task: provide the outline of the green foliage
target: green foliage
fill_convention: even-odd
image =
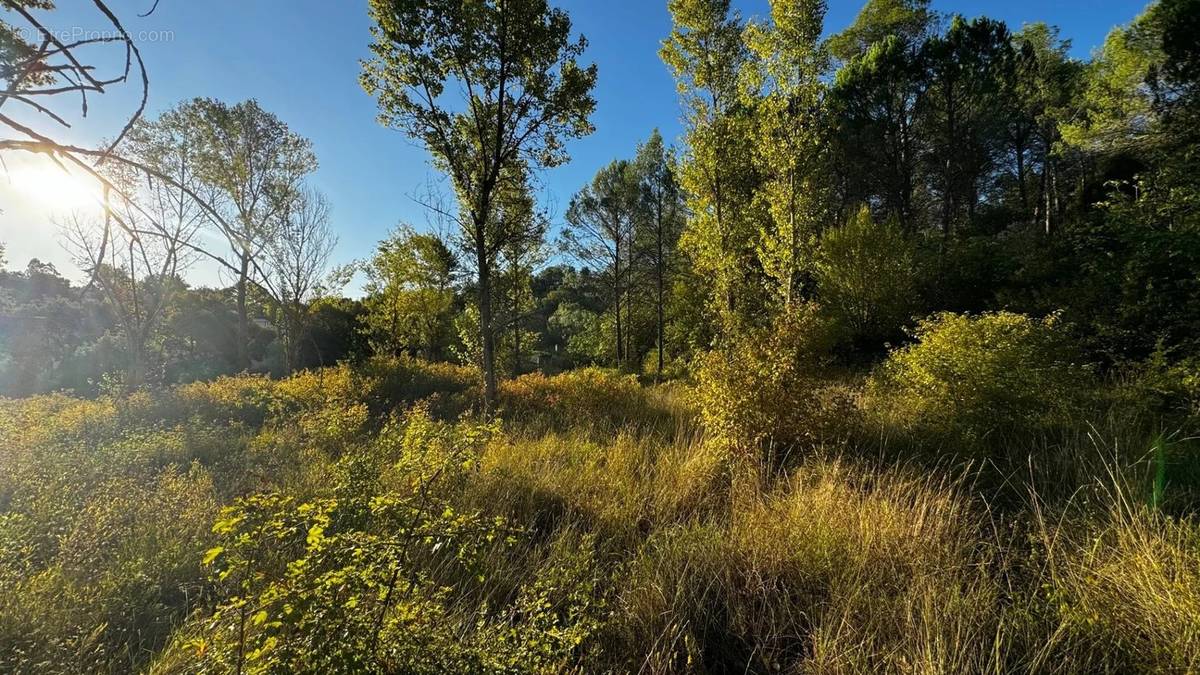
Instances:
[[[778,446],[781,455],[798,445],[808,448],[828,440],[836,440],[846,416],[852,409],[848,396],[828,381],[835,335],[832,326],[822,318],[817,304],[799,304],[775,318],[771,326],[751,331],[735,341],[702,357],[696,375],[696,397],[702,423],[709,438],[719,445],[741,453],[753,453],[763,445]]]
[[[869,379],[866,408],[887,427],[906,434],[918,442],[940,443],[950,452],[970,452],[989,447],[1001,447],[1005,439],[1052,432],[1063,428],[1084,411],[1089,374],[1055,315],[1041,320],[1001,311],[977,316],[943,314],[921,321],[914,334],[917,343],[893,352]]]
[[[828,204],[823,107],[825,87],[820,77],[828,61],[820,43],[826,7],[824,1],[801,2],[772,2],[772,24],[750,24],[743,38],[757,58],[756,67],[748,69],[751,90],[765,89],[766,93],[755,102],[754,165],[762,180],[754,196],[769,217],[759,226],[757,256],[765,276],[770,280],[768,293],[777,304],[786,305],[802,296],[804,278],[812,272],[813,250]]]
[[[828,50],[842,62],[849,62],[867,52],[874,45],[890,37],[896,37],[901,43],[912,44],[919,42],[932,30],[937,18],[936,13],[930,10],[928,0],[867,0],[852,24],[841,32],[829,37]]]
[[[673,18],[672,34],[663,42],[660,56],[673,73],[687,112],[686,150],[681,158],[679,180],[687,198],[688,219],[679,243],[697,273],[707,279],[709,313],[731,329],[749,322],[763,302],[755,275],[757,238],[761,212],[754,203],[754,190],[757,183],[753,137],[756,121],[742,102],[741,79],[749,54],[741,36],[744,26],[739,13],[730,11],[730,0],[672,0],[667,4]]]
[[[1086,84],[1080,107],[1083,113],[1063,126],[1064,141],[1073,145],[1102,149],[1134,147],[1145,142],[1154,122],[1152,89],[1146,78],[1163,62],[1161,29],[1154,17],[1156,13],[1152,10],[1142,14],[1128,26],[1115,28],[1108,36],[1096,59],[1089,65]]]
[[[570,17],[544,0],[485,1],[465,4],[443,0],[372,0],[369,9],[373,24],[372,58],[363,62],[362,86],[380,102],[380,123],[401,129],[424,145],[451,181],[458,197],[462,240],[472,255],[478,291],[479,364],[483,373],[485,406],[494,404],[497,378],[496,357],[497,324],[493,312],[493,270],[496,255],[515,242],[526,241],[541,223],[528,217],[514,218],[505,205],[527,204],[529,171],[562,165],[567,159],[563,141],[591,134],[596,66],[581,67],[578,61],[587,46],[585,38],[572,39]],[[448,88],[465,92],[463,96],[442,96]],[[522,209],[526,217],[533,209]]]
[[[368,281],[365,289],[368,294],[365,313],[361,319],[374,353],[397,356],[405,353],[431,359],[445,356],[450,336],[450,324],[455,301],[454,285],[458,272],[458,259],[439,237],[429,234],[421,234],[403,226],[378,245],[376,253],[365,266]]]
[[[831,310],[856,346],[869,348],[899,335],[902,327],[911,319],[916,307],[916,263],[913,245],[892,220],[875,223],[867,207],[863,208],[843,226],[826,231],[820,241],[816,273],[818,294],[825,306]]]
[[[453,426],[434,421],[420,407],[382,431],[368,453],[345,456],[334,468],[334,482],[322,497],[302,502],[289,495],[269,493],[247,497],[224,509],[213,528],[218,540],[204,558],[221,599],[213,615],[196,621],[161,658],[161,665],[184,672],[207,672],[213,669],[258,672],[544,672],[565,666],[593,630],[598,598],[589,580],[593,561],[586,541],[570,554],[560,550],[541,574],[520,587],[510,605],[466,604],[488,580],[487,557],[512,546],[522,533],[501,519],[458,510],[453,499],[477,473],[480,450],[496,432],[493,427],[465,424]]]

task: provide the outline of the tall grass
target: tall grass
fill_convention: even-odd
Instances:
[[[161,395],[87,401],[57,395],[0,403],[0,670],[17,672],[174,672],[199,669],[194,646],[231,596],[200,561],[215,542],[211,527],[219,508],[256,493],[286,495],[290,504],[375,505],[425,489],[426,464],[450,438],[480,445],[468,462],[451,461],[455,478],[420,498],[469,523],[495,523],[488,538],[466,541],[475,565],[462,566],[434,545],[404,554],[427,588],[420,605],[371,602],[392,632],[391,662],[352,650],[355,661],[404,670],[398,657],[520,671],[535,661],[578,672],[693,673],[1108,673],[1200,671],[1200,530],[1185,468],[1194,465],[1191,442],[1166,433],[1155,446],[1146,426],[1119,415],[1051,437],[1012,436],[990,463],[903,461],[860,444],[809,449],[783,464],[704,437],[684,385],[643,388],[632,379],[598,371],[516,380],[503,389],[505,419],[498,426],[455,420],[476,393],[473,373],[405,362],[366,370],[328,369],[280,381],[246,377],[184,386]],[[354,545],[316,558],[332,575],[355,574]],[[439,403],[421,405],[416,419],[402,411],[443,384]],[[355,543],[354,517],[324,535]],[[381,557],[363,583],[386,578],[390,563]],[[429,642],[405,637],[402,626],[418,626]],[[355,626],[377,624],[321,607]]]

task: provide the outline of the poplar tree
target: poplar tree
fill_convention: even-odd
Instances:
[[[731,333],[749,320],[757,301],[756,224],[753,201],[756,180],[753,157],[753,117],[745,109],[740,79],[750,56],[742,39],[743,23],[739,14],[731,11],[729,0],[671,0],[668,4],[674,25],[659,54],[674,74],[684,110],[686,149],[680,165],[680,182],[686,193],[689,216],[681,243],[699,274],[711,279],[710,310]]]

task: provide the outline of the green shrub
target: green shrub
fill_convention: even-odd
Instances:
[[[833,328],[821,317],[817,305],[804,303],[782,314],[767,328],[753,330],[724,347],[702,356],[696,377],[696,399],[706,436],[720,446],[746,453],[765,444],[773,444],[784,451],[800,445],[809,446],[837,438],[854,409],[850,392],[832,384],[827,376],[832,362],[831,350],[835,339]]]
[[[0,549],[7,551],[0,575],[0,671],[26,672],[33,663],[43,672],[132,672],[144,666],[149,656],[166,643],[176,625],[201,603],[205,590],[199,558],[211,544],[210,524],[218,511],[211,480],[205,470],[195,466],[185,472],[171,467],[153,479],[114,478],[99,484],[61,528],[52,548],[37,544],[36,537],[53,524],[39,521],[38,514],[12,511],[0,517]]]
[[[197,617],[176,639],[156,666],[171,672],[247,671],[252,672],[556,672],[570,665],[593,630],[602,601],[596,592],[596,570],[590,542],[581,539],[552,546],[534,573],[519,582],[510,602],[476,590],[492,571],[483,563],[494,549],[513,546],[522,533],[499,518],[457,508],[455,499],[476,472],[479,453],[496,429],[472,424],[450,425],[434,421],[422,406],[384,430],[372,454],[345,456],[338,464],[327,493],[306,501],[277,492],[249,496],[224,509],[214,528],[219,541],[204,557],[221,597],[214,615]],[[489,598],[492,603],[472,604],[470,597]]]
[[[866,410],[887,429],[897,431],[912,440],[974,452],[1007,439],[1043,435],[1080,422],[1092,385],[1088,369],[1080,365],[1077,353],[1054,315],[1040,320],[1005,311],[974,316],[943,313],[921,321],[915,333],[916,343],[893,352],[868,380]]]
[[[252,426],[262,425],[268,415],[275,393],[275,382],[266,376],[240,375],[236,376],[223,376],[209,382],[196,382],[180,386],[175,389],[175,396],[181,404],[185,417],[196,416],[206,420],[229,423],[238,422]]]
[[[894,221],[874,222],[868,208],[864,206],[844,225],[828,230],[822,235],[818,251],[816,269],[817,289],[823,305],[835,315],[854,346],[876,348],[885,341],[900,336],[902,327],[910,320],[915,309],[916,269],[913,246]]]

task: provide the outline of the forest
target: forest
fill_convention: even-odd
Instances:
[[[37,156],[95,185],[98,206],[57,217],[52,230],[80,275],[41,260],[7,261],[0,231],[0,673],[1200,673],[1200,0],[1154,0],[1081,59],[1063,29],[936,11],[927,0],[868,0],[849,25],[829,25],[827,0],[763,0],[753,16],[722,0],[666,0],[671,20],[657,56],[676,83],[683,134],[670,139],[648,118],[637,146],[620,149],[556,209],[545,201],[541,176],[570,162],[572,146],[594,132],[601,64],[589,61],[589,43],[620,36],[579,35],[568,10],[549,0],[368,0],[369,32],[357,84],[377,107],[378,122],[421,150],[450,189],[421,201],[431,224],[400,223],[362,260],[334,265],[339,239],[313,143],[257,100],[154,100],[153,71],[126,24],[158,9],[87,0],[0,0],[0,161]],[[94,102],[122,90],[136,108],[91,145],[69,131]],[[52,27],[65,4],[83,5],[107,30],[69,42]],[[214,268],[227,285],[196,281]]]

